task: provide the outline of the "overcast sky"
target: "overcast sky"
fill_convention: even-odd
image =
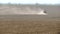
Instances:
[[[33,4],[37,3],[44,4],[60,4],[60,0],[0,0],[0,3],[10,3],[8,2],[13,3],[17,3],[28,4]]]

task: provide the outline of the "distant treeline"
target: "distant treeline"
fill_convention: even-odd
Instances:
[[[60,4],[53,4],[55,5],[51,4],[38,4],[40,3],[32,4],[22,4],[18,3],[18,4],[13,3],[15,4],[9,3],[7,3],[3,4],[5,3],[0,3],[0,6],[6,6],[4,5],[10,6],[14,6],[25,5],[33,5],[37,6],[42,5],[54,6],[60,6]]]

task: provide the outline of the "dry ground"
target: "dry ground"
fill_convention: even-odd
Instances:
[[[27,16],[23,17],[22,16],[18,17],[18,18],[14,16],[14,19],[13,17],[7,18],[8,16],[7,17],[3,17],[3,19],[0,15],[0,34],[60,34],[60,21],[57,19],[53,19],[49,18],[51,19],[44,18],[46,19],[42,19],[38,17],[34,16],[34,19],[31,15],[31,18],[30,15],[27,19]],[[31,19],[28,19],[29,18]]]
[[[20,6],[0,6],[0,29],[0,34],[60,34],[60,6],[46,6],[44,5],[45,6],[40,5],[42,6],[32,6],[34,5],[28,6],[22,6],[18,5]],[[47,13],[48,11],[48,16],[21,16],[23,15],[17,16],[11,16],[13,17],[9,16],[5,16],[4,12],[6,11],[8,15],[9,14],[13,14],[13,12],[18,11],[20,11],[20,8],[24,8],[23,11],[26,7],[28,7],[32,8],[37,7],[33,10],[38,9],[41,7],[42,9],[46,9]],[[1,15],[2,14],[4,14],[4,16]]]

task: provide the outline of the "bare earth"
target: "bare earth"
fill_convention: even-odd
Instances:
[[[50,18],[46,16],[33,15],[9,15],[11,16],[6,15],[4,16],[0,16],[0,20],[1,18],[0,23],[0,34],[59,34],[60,32],[60,22],[58,18],[54,19],[55,18]],[[2,17],[3,17],[3,18],[2,19]],[[47,18],[46,19],[46,17],[47,17]]]
[[[46,7],[46,5],[42,5],[38,6],[39,5],[35,6],[34,5],[26,6],[28,5],[22,6],[23,5],[19,6],[21,5],[17,6],[0,6],[0,34],[60,34],[60,6],[51,6],[47,5]],[[13,14],[16,10],[17,11],[19,12],[21,7],[22,9],[20,10],[25,11],[27,10],[24,10],[26,8],[27,9],[27,7],[31,8],[31,12],[32,10],[36,10],[35,11],[39,9],[39,8],[46,9],[46,10],[48,14],[49,15],[44,16],[36,15],[15,15]],[[5,12],[6,12],[6,13],[5,14]],[[11,15],[8,15],[9,14]]]

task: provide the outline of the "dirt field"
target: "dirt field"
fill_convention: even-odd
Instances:
[[[2,5],[4,6],[0,5],[0,34],[60,34],[60,6],[56,5],[57,6],[49,5]],[[25,8],[29,9],[28,8],[28,7],[31,8],[31,11],[34,10],[34,11],[40,9],[38,8],[46,9],[46,10],[48,14],[47,16],[33,15],[14,15],[12,14],[16,11],[20,12],[22,7],[22,11],[26,12],[24,11],[26,11]],[[33,8],[34,9],[32,9],[32,8]],[[11,15],[8,15],[9,14]]]
[[[37,15],[39,16],[35,15],[34,16],[32,15],[28,16],[30,15],[24,15],[26,16],[22,15],[19,16],[18,14],[18,16],[14,15],[16,16],[11,15],[13,16],[8,16],[4,15],[6,16],[0,16],[0,34],[60,34],[60,20],[58,18],[54,19],[56,18],[51,18],[44,16],[46,17],[41,16]]]

